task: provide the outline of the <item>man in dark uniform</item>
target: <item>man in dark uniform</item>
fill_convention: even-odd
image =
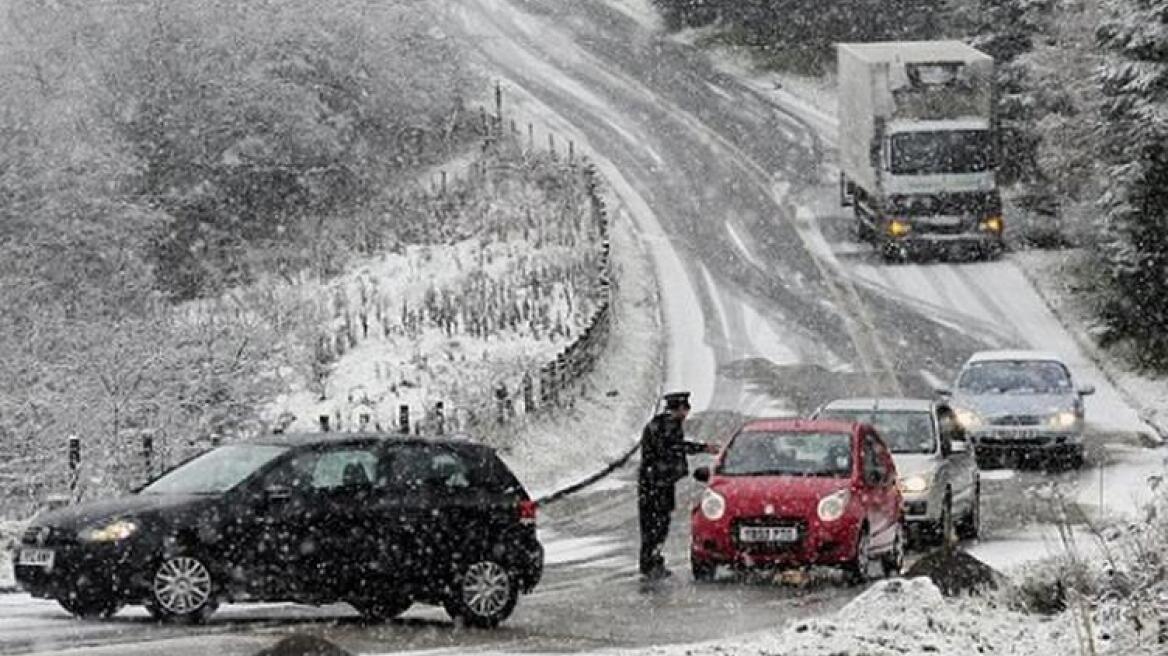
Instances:
[[[642,454],[638,480],[638,496],[641,537],[640,570],[645,577],[653,579],[662,578],[672,574],[665,567],[661,550],[668,534],[671,514],[675,506],[675,484],[688,474],[687,455],[702,453],[717,453],[718,445],[685,441],[683,431],[683,423],[690,411],[689,392],[677,392],[665,395],[665,411],[653,417],[643,430],[641,445]]]

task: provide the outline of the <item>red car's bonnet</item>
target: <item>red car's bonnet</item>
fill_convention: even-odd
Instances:
[[[714,475],[708,486],[726,499],[726,515],[731,516],[762,516],[766,515],[810,517],[814,516],[820,499],[840,489],[849,488],[851,484],[850,478],[773,476],[737,476],[731,477]]]

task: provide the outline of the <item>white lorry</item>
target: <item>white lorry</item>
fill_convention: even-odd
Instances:
[[[903,259],[916,252],[958,248],[986,256],[1000,253],[1004,226],[1000,196],[995,179],[995,145],[993,107],[993,58],[959,41],[838,43],[840,193],[843,206],[853,206],[860,238],[875,242],[887,260]]]

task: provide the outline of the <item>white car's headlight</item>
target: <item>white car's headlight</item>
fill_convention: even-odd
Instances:
[[[1061,428],[1071,428],[1075,426],[1078,420],[1078,417],[1076,413],[1072,411],[1063,411],[1052,415],[1049,419],[1049,424],[1054,427]]]
[[[970,410],[960,409],[955,409],[954,414],[959,424],[964,428],[968,430],[979,426],[983,423],[981,417],[976,413]]]
[[[901,478],[898,482],[898,486],[903,493],[918,493],[923,492],[929,489],[931,483],[928,477],[918,474]]]
[[[840,519],[846,511],[847,505],[850,500],[850,491],[843,489],[822,498],[819,502],[817,509],[817,513],[820,520],[826,522],[831,522]]]
[[[726,505],[724,497],[711,489],[706,489],[703,494],[700,504],[701,513],[709,520],[716,521],[720,519],[724,516]]]
[[[111,542],[123,540],[134,534],[140,528],[136,522],[129,520],[117,520],[110,523],[87,528],[78,533],[78,539],[87,542]]]

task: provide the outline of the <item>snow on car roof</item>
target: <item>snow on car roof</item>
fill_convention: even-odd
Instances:
[[[931,411],[935,402],[929,399],[899,398],[885,397],[883,398],[851,398],[834,400],[823,406],[823,410],[874,410],[905,411]]]
[[[1051,361],[1063,363],[1063,359],[1055,353],[1035,350],[994,350],[978,352],[972,355],[968,362],[971,363],[997,361]]]

